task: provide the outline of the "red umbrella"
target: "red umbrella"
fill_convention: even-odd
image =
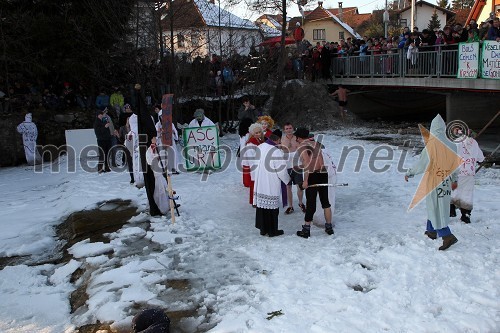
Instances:
[[[273,46],[278,43],[281,43],[281,36],[277,36],[266,40],[259,44],[258,46]],[[285,45],[292,44],[296,43],[295,42],[295,39],[291,37],[285,37]]]

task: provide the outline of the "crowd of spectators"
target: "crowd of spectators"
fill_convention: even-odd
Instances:
[[[397,62],[401,55],[406,62],[406,73],[423,73],[435,69],[438,59],[435,55],[425,57],[425,53],[431,51],[452,51],[457,49],[458,43],[491,40],[500,41],[499,18],[494,18],[479,25],[473,20],[465,27],[459,24],[434,30],[424,29],[420,31],[416,26],[412,31],[406,26],[399,35],[369,38],[365,36],[361,39],[348,38],[337,42],[319,41],[314,45],[304,40],[286,48],[286,59],[284,75],[286,79],[298,78],[313,81],[320,79],[329,80],[338,76],[353,75],[346,72],[347,58],[357,57],[357,72],[370,73],[369,56],[374,57],[373,68],[375,74],[386,76],[397,76]],[[219,96],[231,94],[246,84],[266,81],[269,76],[275,74],[280,54],[280,43],[264,48],[258,52],[254,47],[248,56],[236,54],[225,60],[215,54],[204,57],[198,56],[191,60],[185,55],[178,56],[175,63],[178,96],[184,95]],[[18,80],[8,86],[0,82],[0,114],[11,113],[19,109],[29,110],[33,108],[42,107],[49,110],[62,111],[73,108],[80,108],[84,110],[104,110],[107,106],[117,117],[125,104],[135,105],[132,85],[119,87],[104,87],[94,94],[84,85],[79,83],[62,82],[57,85],[51,84],[44,86]],[[457,52],[443,52],[441,58],[441,74],[455,75],[457,63]],[[146,99],[150,104],[154,104],[154,92],[148,90]]]
[[[334,77],[347,75],[346,70],[346,60],[350,57],[357,57],[358,72],[370,73],[369,62],[366,57],[371,56],[375,57],[373,73],[388,76],[395,75],[396,62],[401,54],[406,61],[406,73],[418,72],[419,63],[428,71],[435,69],[436,65],[437,57],[429,55],[419,55],[418,52],[443,51],[454,51],[458,49],[458,43],[465,42],[481,42],[485,40],[493,40],[500,41],[499,19],[495,18],[481,24],[480,26],[473,20],[465,27],[458,23],[452,26],[446,26],[442,29],[424,29],[420,32],[417,26],[411,32],[408,27],[404,27],[401,34],[387,37],[369,37],[365,36],[361,39],[346,38],[336,42],[321,41],[313,45],[305,39],[294,49],[290,49],[287,60],[286,71],[288,77],[303,78],[313,81],[320,79],[330,79]],[[442,74],[450,75],[456,73],[457,57],[456,52],[444,52],[441,58],[442,66]],[[279,44],[274,47],[279,48]],[[273,54],[272,50],[268,53]]]

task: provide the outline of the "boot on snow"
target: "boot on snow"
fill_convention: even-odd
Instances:
[[[440,248],[439,246],[439,250],[445,250],[447,249],[454,244],[458,242],[458,239],[452,234],[448,235],[443,237],[443,244]]]
[[[310,236],[310,225],[304,225],[303,224],[302,229],[303,230],[297,231],[297,236],[305,238],[309,238]]]
[[[325,223],[325,232],[329,235],[333,235],[334,233],[333,227],[332,223]]]
[[[472,211],[464,209],[460,209],[462,214],[460,220],[467,224],[471,223],[470,216]]]
[[[433,240],[437,239],[437,232],[435,231],[425,231],[424,235],[425,234],[428,237]]]
[[[454,204],[450,204],[450,215],[448,216],[453,217],[454,217],[458,216],[456,214],[456,206]]]

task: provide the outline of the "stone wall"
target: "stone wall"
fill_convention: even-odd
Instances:
[[[37,109],[32,111],[33,117],[33,122],[37,125],[38,131],[37,145],[50,145],[60,146],[65,144],[65,131],[69,129],[92,128],[94,117],[93,111],[69,110],[63,114],[57,113],[43,109]],[[0,167],[13,166],[26,163],[23,146],[22,137],[16,130],[17,125],[24,121],[24,113],[0,115],[0,130],[2,134],[0,137]]]

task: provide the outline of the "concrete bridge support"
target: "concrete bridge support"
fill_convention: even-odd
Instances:
[[[487,93],[483,92],[479,93],[477,92],[457,91],[446,94],[446,121],[448,122],[452,120],[461,120],[467,123],[468,127],[476,131],[478,131],[484,127],[500,109],[500,92],[495,92]],[[500,116],[494,123],[490,125],[490,128],[500,128]]]

